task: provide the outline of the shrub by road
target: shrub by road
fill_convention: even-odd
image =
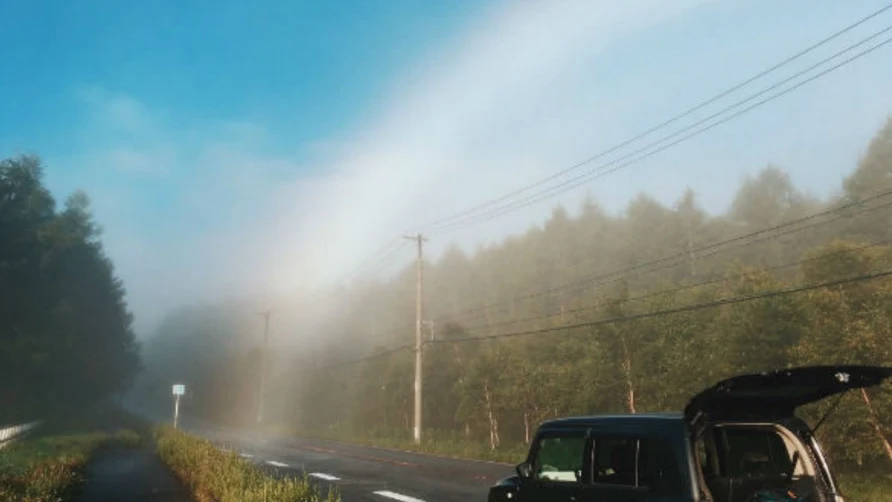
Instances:
[[[322,493],[305,479],[286,478],[278,479],[270,476],[232,452],[225,452],[216,447],[209,441],[192,436],[168,426],[160,426],[155,429],[154,435],[160,457],[191,491],[197,502],[258,502],[262,501],[293,502],[340,502],[340,497],[334,492]]]

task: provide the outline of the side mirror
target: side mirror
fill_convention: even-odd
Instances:
[[[527,461],[516,466],[515,469],[517,473],[521,478],[526,479],[531,478],[533,473],[532,471],[532,467]]]

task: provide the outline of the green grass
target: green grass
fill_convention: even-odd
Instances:
[[[89,433],[47,436],[28,439],[15,443],[0,451],[0,501],[37,502],[64,500],[73,494],[83,481],[82,469],[92,454],[102,446],[112,444],[134,447],[140,444],[141,439],[138,434],[130,430],[120,430],[114,433]]]
[[[286,478],[278,479],[264,473],[252,464],[242,459],[232,452],[224,452],[206,440],[186,434],[169,426],[156,427],[154,435],[160,457],[190,490],[195,500],[199,502],[280,502],[340,502],[340,497],[334,492],[322,493],[305,479]]]

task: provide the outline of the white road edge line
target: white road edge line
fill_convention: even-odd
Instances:
[[[397,493],[390,491],[377,491],[373,492],[374,494],[393,499],[403,502],[424,502],[423,500],[408,496]]]
[[[284,463],[276,461],[266,461],[267,464],[277,467],[288,467],[288,465]]]
[[[337,477],[327,474],[321,473],[309,473],[309,475],[314,477],[328,481],[336,481],[341,479]]]

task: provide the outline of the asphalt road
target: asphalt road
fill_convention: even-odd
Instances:
[[[172,502],[188,502],[192,500],[187,489],[170,471],[155,452],[142,448],[130,448],[113,447],[100,449],[87,464],[85,469],[86,481],[82,489],[73,500],[77,502],[115,502],[124,500],[133,501]]]
[[[280,437],[261,437],[257,434],[186,423],[181,427],[188,432],[206,437],[222,447],[236,452],[259,465],[280,475],[308,475],[312,482],[323,487],[336,486],[345,502],[373,501],[428,502],[486,501],[488,487],[499,479],[512,473],[513,465],[451,458],[419,453],[363,446],[329,441]]]

